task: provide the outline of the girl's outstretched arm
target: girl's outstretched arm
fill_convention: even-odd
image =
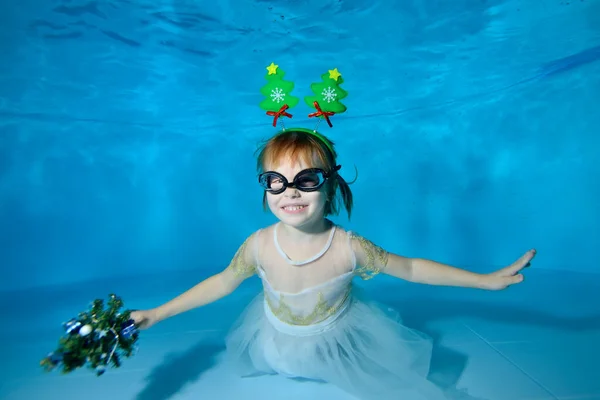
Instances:
[[[132,313],[132,318],[138,322],[137,319],[144,320],[149,319],[145,325],[151,325],[176,315],[190,310],[216,301],[232,293],[243,281],[251,276],[255,274],[255,260],[252,249],[254,248],[255,235],[251,235],[239,248],[229,265],[221,272],[207,278],[177,297],[158,307],[151,310],[143,311],[136,311]]]
[[[535,250],[530,250],[513,263],[506,267],[492,273],[481,274],[454,267],[430,260],[419,258],[409,258],[403,257],[390,253],[388,257],[388,262],[383,272],[389,275],[405,279],[412,282],[432,285],[453,286],[491,290],[500,290],[514,284],[522,282],[524,278],[520,272],[523,268],[527,267],[532,259],[536,254]]]
[[[352,235],[353,248],[358,265],[357,272],[364,278],[372,277],[380,272],[412,282],[432,285],[449,286],[454,286],[492,290],[499,290],[523,281],[522,269],[528,266],[536,253],[535,249],[528,251],[512,264],[495,272],[486,274],[476,273],[437,262],[420,258],[409,258],[388,252],[366,239],[357,235]]]

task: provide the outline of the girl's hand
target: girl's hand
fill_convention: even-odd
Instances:
[[[502,290],[511,285],[521,283],[524,279],[521,270],[530,265],[530,261],[536,256],[536,250],[532,249],[527,252],[511,265],[489,274],[484,275],[483,284],[483,288],[489,290]]]
[[[131,319],[133,319],[136,325],[140,329],[148,329],[159,321],[155,309],[150,309],[148,310],[140,310],[132,311],[130,314]]]

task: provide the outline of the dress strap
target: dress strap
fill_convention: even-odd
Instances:
[[[357,266],[357,261],[356,254],[353,247],[352,242],[352,241],[355,237],[355,233],[351,231],[347,231],[347,244],[351,255],[352,263],[352,269],[353,273],[356,270]]]
[[[260,234],[262,231],[262,229],[258,229],[255,234],[253,250],[253,254],[254,260],[256,266],[260,266],[259,259],[259,240]]]

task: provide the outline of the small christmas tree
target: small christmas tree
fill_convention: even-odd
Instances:
[[[311,89],[316,96],[305,96],[305,102],[311,107],[315,108],[319,111],[327,113],[333,113],[338,114],[346,111],[346,106],[339,101],[344,98],[349,94],[344,90],[338,86],[344,82],[342,77],[336,67],[334,70],[330,70],[321,76],[323,82],[311,84]],[[318,106],[314,105],[317,101]]]
[[[139,334],[133,320],[130,319],[130,311],[119,312],[124,303],[118,296],[110,294],[108,304],[108,308],[104,311],[104,302],[98,298],[93,302],[89,312],[80,312],[77,318],[73,318],[64,324],[65,335],[60,338],[58,348],[39,362],[46,371],[50,371],[62,364],[62,373],[69,373],[86,365],[95,370],[97,375],[102,375],[109,366],[117,367],[121,366],[121,357],[131,357]]]
[[[285,72],[272,62],[271,65],[266,68],[268,71],[265,77],[268,83],[259,90],[267,98],[260,103],[260,107],[267,111],[267,115],[274,116],[273,126],[276,126],[278,117],[283,116],[292,117],[292,115],[285,112],[287,109],[292,108],[298,103],[299,99],[291,95],[294,86],[293,82],[283,80]]]

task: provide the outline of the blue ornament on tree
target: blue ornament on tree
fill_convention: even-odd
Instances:
[[[63,324],[65,330],[67,334],[77,334],[81,328],[82,326],[81,322],[78,321],[74,318]]]
[[[124,324],[123,324],[121,332],[121,336],[127,339],[131,338],[133,334],[137,333],[137,329],[135,326],[135,322],[131,319]]]

